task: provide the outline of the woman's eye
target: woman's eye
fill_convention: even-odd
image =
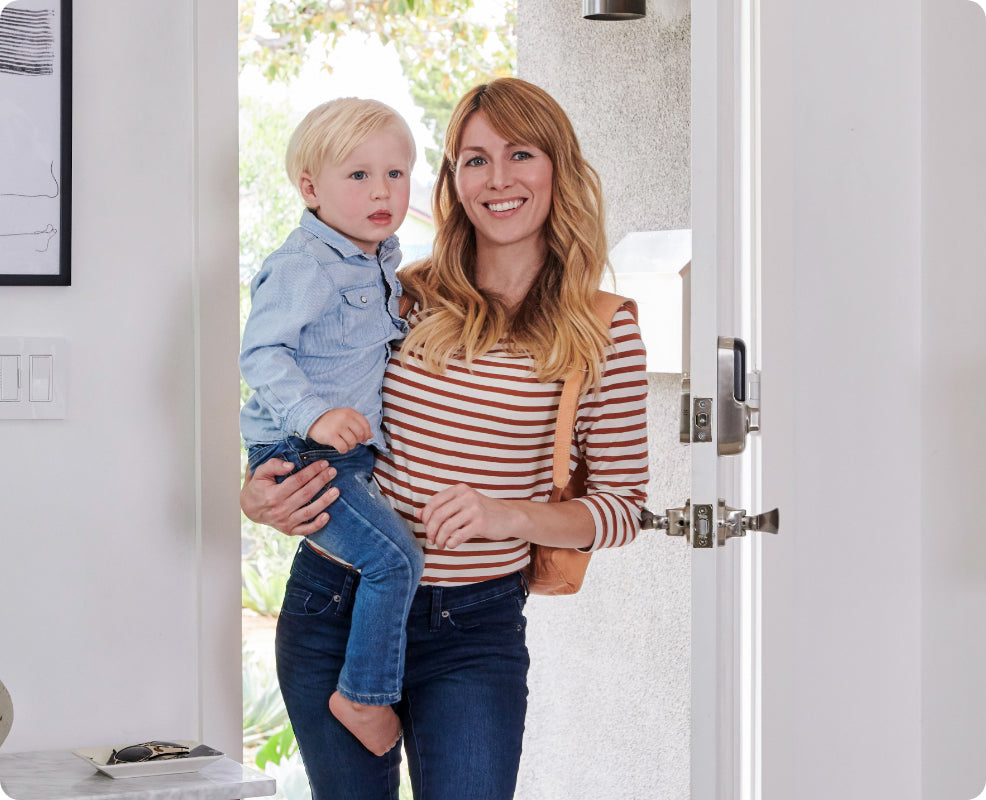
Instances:
[[[511,156],[515,160],[527,160],[533,158],[533,154],[526,151],[517,151]]]
[[[356,180],[363,180],[367,178],[367,174],[363,170],[359,170],[353,173],[352,173],[350,177]]]
[[[465,161],[465,166],[481,166],[486,163],[484,158],[480,156],[475,156]]]

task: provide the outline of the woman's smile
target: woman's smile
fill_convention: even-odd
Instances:
[[[553,163],[545,152],[530,144],[508,141],[491,127],[483,113],[477,112],[472,115],[463,127],[460,150],[455,171],[455,187],[466,214],[475,229],[478,247],[520,245],[541,249],[543,244],[543,230],[552,205],[553,179]]]
[[[522,198],[517,200],[494,202],[490,202],[485,204],[492,212],[507,212],[512,211],[520,207],[525,202]]]

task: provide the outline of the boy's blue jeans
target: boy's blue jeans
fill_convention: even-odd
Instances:
[[[502,578],[450,587],[422,585],[417,591],[407,622],[407,664],[401,701],[394,706],[401,720],[414,798],[421,800],[512,800],[515,790],[527,709],[529,656],[525,641],[527,585],[519,572]],[[354,601],[363,590],[361,576],[319,555],[303,542],[297,550],[277,627],[276,648],[278,681],[310,781],[314,800],[397,800],[399,794],[401,747],[395,747],[379,758],[368,751],[330,714],[325,701],[342,667]]]
[[[312,440],[291,437],[279,443],[250,447],[249,466],[252,472],[262,463],[272,458],[289,461],[299,469],[318,460],[327,460],[338,472],[332,483],[341,492],[329,509],[330,522],[307,538],[360,571],[360,588],[352,605],[352,626],[336,688],[347,700],[368,705],[390,705],[400,700],[405,656],[406,637],[405,624],[424,567],[424,554],[406,524],[381,494],[372,476],[374,450],[361,444],[344,454]]]

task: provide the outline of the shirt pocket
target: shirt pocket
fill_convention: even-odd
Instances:
[[[340,320],[342,344],[347,347],[365,347],[383,343],[387,340],[389,314],[386,309],[382,288],[374,283],[345,289],[341,291],[342,301],[340,308]]]

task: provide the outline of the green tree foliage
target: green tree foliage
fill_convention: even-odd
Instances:
[[[304,206],[298,192],[290,183],[283,163],[288,141],[296,123],[287,104],[280,105],[250,97],[241,97],[239,119],[240,157],[239,161],[240,255],[240,283],[247,284],[258,270],[264,257],[281,245],[289,233],[298,225]]]
[[[454,104],[468,88],[493,78],[515,74],[515,46],[516,0],[501,0],[502,13],[494,23],[475,14],[475,0],[270,0],[264,13],[264,26],[257,25],[257,12],[265,6],[265,0],[240,0],[240,65],[255,64],[270,81],[290,81],[308,58],[321,58],[323,68],[331,72],[330,54],[341,37],[357,32],[378,38],[382,44],[394,46],[412,94],[435,141],[435,149],[428,148],[427,160],[434,169],[439,164],[442,137]],[[261,27],[274,32],[266,37],[255,32]]]

